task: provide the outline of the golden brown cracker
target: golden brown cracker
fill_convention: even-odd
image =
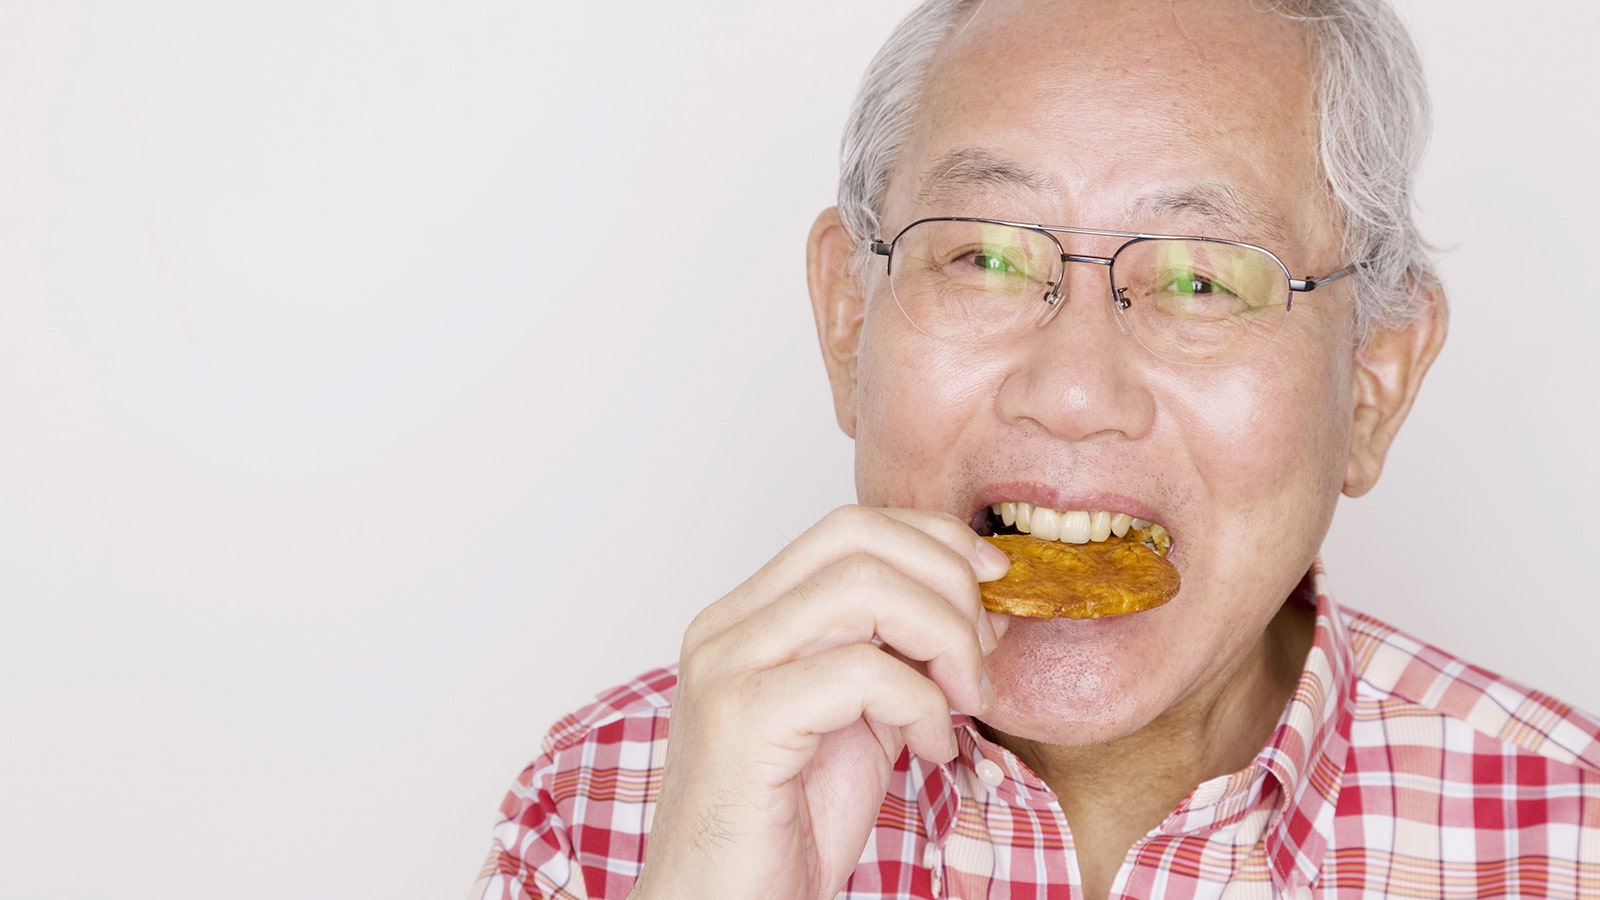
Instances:
[[[983,606],[994,612],[1017,616],[1040,617],[1095,618],[1147,610],[1168,602],[1179,590],[1180,577],[1174,565],[1142,542],[1113,538],[1106,541],[1075,544],[1040,539],[1024,534],[994,536],[985,538],[1009,556],[1013,564],[1003,578],[980,584]]]

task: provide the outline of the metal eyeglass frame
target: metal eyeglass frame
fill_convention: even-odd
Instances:
[[[918,225],[929,222],[945,221],[1010,226],[1043,233],[1057,246],[1063,265],[1062,278],[1052,284],[1045,298],[1050,310],[1041,316],[1040,326],[1046,324],[1060,308],[1061,286],[1065,281],[1065,264],[1069,262],[1089,263],[1108,267],[1108,273],[1119,255],[1129,247],[1144,241],[1157,240],[1185,240],[1243,247],[1263,253],[1277,264],[1287,278],[1290,294],[1285,299],[1285,311],[1292,310],[1293,293],[1309,292],[1354,273],[1362,266],[1359,262],[1352,262],[1324,276],[1296,279],[1281,259],[1266,248],[1245,242],[1191,235],[1157,234],[1043,225],[986,218],[941,216],[919,219],[902,228],[891,241],[872,240],[867,243],[871,253],[886,257],[886,274],[892,275],[893,251],[901,237]],[[1066,253],[1055,233],[1061,233],[1128,238],[1110,257]],[[1112,287],[1112,302],[1125,311],[1131,303],[1115,285],[1114,279],[1109,279]]]

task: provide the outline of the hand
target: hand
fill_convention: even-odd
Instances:
[[[859,859],[881,805],[894,764],[904,748],[931,762],[948,762],[957,752],[949,709],[980,715],[995,697],[983,669],[983,655],[997,643],[994,628],[979,602],[978,582],[1003,576],[1009,563],[964,523],[948,515],[917,510],[877,510],[848,506],[829,514],[744,583],[698,615],[685,634],[662,785],[642,876],[634,897],[831,898],[841,889]]]

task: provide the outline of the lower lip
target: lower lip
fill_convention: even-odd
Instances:
[[[1176,599],[1160,606],[1138,612],[1092,618],[1009,616],[1008,630],[1036,627],[1062,629],[1110,629],[1124,626],[1135,627],[1140,623],[1149,619],[1149,614],[1170,606],[1177,600]]]

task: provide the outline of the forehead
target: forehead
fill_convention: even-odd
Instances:
[[[936,53],[890,185],[890,202],[918,215],[990,212],[1053,217],[1054,223],[1125,229],[1157,226],[1163,221],[1236,224],[1252,238],[1280,232],[1303,239],[1321,223],[1298,213],[1321,195],[1316,158],[1316,130],[1307,40],[1300,26],[1247,0],[984,0]]]

